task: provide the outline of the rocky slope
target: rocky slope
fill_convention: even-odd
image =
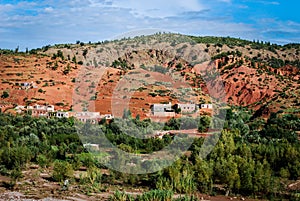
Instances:
[[[195,102],[199,103],[212,102],[219,98],[228,104],[246,106],[256,110],[258,115],[267,115],[274,111],[282,110],[289,112],[299,109],[300,104],[298,99],[300,86],[299,75],[299,46],[295,45],[280,46],[225,38],[197,38],[172,34],[157,34],[152,36],[137,37],[132,39],[125,39],[108,42],[108,41],[91,44],[83,44],[47,46],[31,52],[37,54],[0,54],[1,87],[0,91],[2,95],[0,104],[5,108],[18,104],[54,104],[60,109],[83,109],[100,111],[102,113],[112,113],[116,106],[115,102],[127,103],[135,115],[139,114],[142,117],[147,117],[151,104],[162,102]],[[30,83],[29,87],[21,86],[25,83]]]

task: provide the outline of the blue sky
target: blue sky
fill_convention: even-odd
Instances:
[[[193,35],[229,36],[252,40],[262,40],[280,44],[291,43],[300,43],[300,16],[298,12],[300,6],[300,2],[295,0],[214,0],[102,0],[42,0],[36,1],[14,0],[10,1],[6,0],[0,0],[0,48],[5,48],[14,49],[18,46],[23,50],[27,47],[30,49],[44,46],[49,44],[68,43],[74,43],[78,40],[86,42],[91,41],[93,42],[112,39],[127,32],[142,33],[155,32],[158,30]]]

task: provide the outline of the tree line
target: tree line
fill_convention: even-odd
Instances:
[[[91,154],[83,147],[82,141],[89,139],[102,144],[99,132],[103,133],[110,142],[124,151],[139,154],[146,154],[161,150],[173,141],[173,137],[167,135],[162,138],[137,138],[136,136],[147,135],[158,129],[167,130],[173,130],[180,129],[181,125],[188,125],[205,131],[209,124],[218,124],[208,117],[175,119],[171,119],[165,124],[152,122],[148,119],[143,120],[131,117],[131,114],[124,115],[124,119],[116,119],[110,122],[100,121],[98,125],[83,124],[72,118],[53,119],[35,118],[28,115],[16,116],[0,113],[0,174],[9,176],[17,181],[22,175],[22,170],[30,163],[38,164],[41,168],[52,167],[52,180],[61,182],[66,179],[70,179],[73,185],[77,185],[89,192],[96,192],[105,190],[110,185],[117,185],[121,183],[125,185],[141,187],[158,190],[191,195],[198,192],[212,194],[237,194],[267,197],[292,195],[296,193],[288,190],[286,187],[287,181],[296,180],[300,177],[300,148],[296,131],[300,131],[300,118],[293,114],[274,113],[265,121],[259,118],[253,118],[252,112],[242,108],[231,108],[226,111],[226,117],[221,135],[212,152],[206,158],[201,158],[201,148],[205,139],[199,138],[194,140],[187,153],[170,166],[160,171],[143,175],[128,174],[110,170],[108,175],[102,174],[100,169],[108,169],[100,162],[108,157],[106,152],[98,152]],[[87,167],[88,173],[85,177],[74,179],[73,170],[77,170],[82,166]],[[90,131],[86,139],[79,132]],[[135,136],[130,136],[125,133],[131,133]]]

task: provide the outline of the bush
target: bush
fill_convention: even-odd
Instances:
[[[1,98],[8,98],[9,97],[9,93],[6,91],[4,91],[1,96]]]
[[[86,59],[87,52],[88,54],[88,49],[84,49],[82,56],[83,55]]]
[[[64,106],[64,103],[60,102],[54,104],[57,106]]]
[[[116,191],[113,196],[110,196],[109,201],[134,201],[134,198],[132,196],[128,195],[124,192]]]
[[[45,167],[49,165],[49,161],[45,155],[40,154],[40,155],[37,156],[37,161],[40,167],[44,168]]]
[[[54,163],[53,174],[52,176],[55,181],[61,182],[65,180],[65,179],[69,179],[73,178],[73,169],[72,165],[65,161],[57,161]]]
[[[10,176],[13,180],[17,181],[19,179],[23,177],[22,170],[21,172],[20,168],[16,168],[12,170],[10,174]]]
[[[199,120],[198,127],[198,131],[201,132],[206,132],[208,129],[210,125],[211,120],[209,116],[201,116]]]
[[[154,190],[147,192],[142,194],[142,195],[137,197],[137,200],[140,201],[145,201],[149,200],[158,201],[171,201],[173,197],[173,193],[172,191],[164,190]]]

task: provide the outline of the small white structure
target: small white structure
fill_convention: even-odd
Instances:
[[[152,115],[156,116],[165,117],[174,117],[175,115],[175,113],[173,109],[172,110],[172,105],[170,101],[168,104],[153,104],[151,107],[151,109]]]
[[[213,109],[213,108],[212,104],[201,104],[201,109]]]
[[[32,86],[31,83],[25,82],[20,84],[23,90],[24,89],[28,89]]]
[[[55,112],[54,106],[52,105],[42,106],[44,105],[34,105],[32,108],[32,112],[32,116],[37,116],[35,117],[42,116],[48,116],[48,113],[52,113]],[[31,109],[31,108],[27,107],[27,109]]]
[[[47,112],[55,112],[55,109],[53,105],[49,105],[45,107],[47,107],[46,111],[47,109]]]
[[[55,110],[53,105],[49,105],[45,106],[41,105],[35,105],[34,104],[33,109],[39,111],[40,110],[41,111],[54,112]]]
[[[17,113],[20,114],[26,110],[25,106],[17,105],[19,106],[17,106],[14,108]]]
[[[33,106],[26,106],[26,109],[29,110],[33,110]]]
[[[76,112],[75,117],[76,118],[80,121],[84,123],[88,123],[87,122],[94,124],[96,123],[101,119],[100,112]]]
[[[185,104],[179,103],[175,105],[177,106],[176,107],[180,109],[182,113],[191,113],[196,112],[198,108],[197,108],[196,104]]]
[[[88,144],[83,144],[84,147],[90,150],[99,150],[99,144],[95,144],[87,143]]]
[[[100,118],[105,118],[107,120],[113,119],[115,117],[111,114],[105,114],[100,116],[102,117]]]
[[[75,117],[79,117],[77,118],[84,117],[99,117],[100,116],[100,112],[76,112]]]
[[[56,112],[56,117],[59,118],[69,118],[70,116],[69,117],[69,112],[59,111]]]

